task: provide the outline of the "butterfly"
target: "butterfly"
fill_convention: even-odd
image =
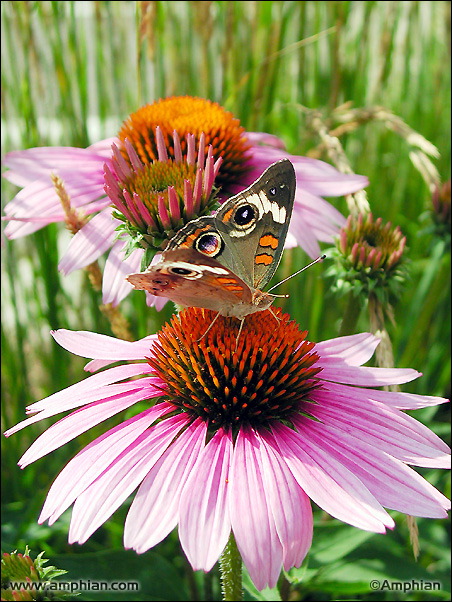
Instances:
[[[182,306],[211,309],[224,316],[233,316],[242,320],[249,314],[267,309],[277,296],[262,290],[271,279],[281,259],[293,208],[296,183],[295,173],[292,163],[287,159],[283,159],[268,167],[264,173],[249,187],[224,202],[215,214],[194,219],[181,228],[169,241],[158,262],[142,272],[129,275],[126,279],[138,290],[144,290],[154,295],[165,297]]]

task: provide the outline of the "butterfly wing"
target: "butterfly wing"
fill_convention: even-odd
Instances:
[[[165,250],[160,261],[147,269],[145,272],[128,275],[127,280],[138,290],[144,290],[154,295],[166,297],[181,305],[189,307],[199,307],[218,311],[223,315],[241,315],[243,310],[245,314],[253,312],[252,292],[246,284],[230,270],[219,262],[191,248]]]
[[[215,215],[201,217],[188,223],[175,234],[168,244],[159,263],[149,267],[145,272],[131,275],[126,279],[137,289],[145,290],[154,295],[166,297],[181,305],[206,308],[218,311],[223,315],[241,317],[269,306],[274,296],[259,291],[268,283],[278,266],[284,246],[293,207],[296,181],[293,167],[289,160],[285,159],[270,166],[257,181],[248,188],[224,203]]]
[[[224,203],[214,216],[214,224],[224,243],[224,250],[215,258],[228,267],[254,289],[261,289],[268,283],[276,270],[281,258],[292,213],[296,186],[295,172],[292,163],[286,158],[270,166],[255,183]]]

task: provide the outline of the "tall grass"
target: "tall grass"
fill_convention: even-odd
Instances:
[[[71,2],[21,2],[2,1],[2,155],[10,150],[49,145],[84,146],[115,134],[128,114],[143,104],[168,95],[196,94],[218,102],[237,116],[248,131],[267,131],[283,138],[290,152],[331,160],[312,125],[309,109],[317,110],[329,130],[340,132],[340,141],[353,171],[369,177],[368,198],[373,214],[400,226],[408,240],[409,278],[400,301],[394,306],[394,323],[389,325],[397,367],[413,367],[425,375],[405,389],[418,393],[445,396],[450,394],[450,248],[446,240],[431,233],[431,191],[418,166],[419,149],[404,127],[395,127],[390,118],[378,119],[373,107],[383,107],[439,149],[420,145],[443,182],[450,178],[450,4],[446,2],[292,2],[193,2]],[[61,350],[49,336],[50,329],[65,328],[111,333],[108,322],[99,311],[100,294],[92,290],[82,272],[62,277],[56,267],[70,235],[59,226],[52,225],[26,238],[13,241],[2,239],[2,378],[4,427],[8,427],[23,418],[25,405],[81,379],[83,361]],[[67,547],[67,516],[50,529],[35,523],[50,482],[71,455],[93,438],[92,433],[20,472],[16,465],[19,456],[45,427],[39,424],[4,442],[4,551],[29,545],[35,553],[41,549],[77,574],[77,557],[94,558],[107,570],[122,563],[141,575],[151,565],[165,577],[168,589],[162,591],[146,576],[150,594],[133,599],[220,599],[209,577],[191,577],[173,536],[142,558],[120,551],[124,508],[82,548]],[[328,557],[330,535],[321,524],[306,576],[307,590],[320,599],[347,599],[348,592],[370,600],[361,555],[369,554],[369,567],[377,557],[387,574],[395,574],[389,558],[398,557],[407,570],[443,579],[447,572],[445,525],[439,521],[420,521],[421,559],[417,566],[406,560],[407,533],[402,524],[394,535],[369,537],[346,531],[352,543],[342,556]],[[316,266],[278,291],[291,294],[285,307],[310,333],[312,341],[336,336],[347,300],[331,295],[331,283],[322,276],[322,266]],[[169,306],[159,313],[144,307],[140,293],[128,297],[121,306],[138,337],[154,332],[171,315]],[[446,436],[446,411],[442,409],[415,413],[441,436]],[[287,252],[277,275],[284,277],[308,260],[299,249]],[[12,198],[18,189],[2,181],[3,204]],[[429,480],[445,491],[446,478],[431,470]],[[358,321],[359,330],[369,329],[365,310]],[[331,201],[347,215],[345,198]],[[175,579],[179,585],[179,598],[169,586]],[[322,567],[329,575],[316,586]],[[405,599],[438,599],[411,595]]]

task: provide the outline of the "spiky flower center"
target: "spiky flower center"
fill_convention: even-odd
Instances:
[[[127,235],[128,253],[137,247],[144,247],[148,255],[145,259],[149,262],[156,250],[165,248],[169,238],[186,223],[198,216],[209,213],[216,203],[216,189],[214,182],[222,161],[221,157],[214,163],[211,146],[206,150],[202,142],[199,146],[197,163],[195,159],[195,142],[193,134],[187,136],[188,148],[187,156],[183,159],[178,134],[174,131],[174,138],[176,145],[176,160],[169,159],[160,128],[156,128],[156,137],[159,147],[159,159],[150,163],[143,163],[129,140],[125,141],[123,150],[112,144],[113,153],[110,165],[104,164],[105,191],[111,200],[115,211],[114,216],[123,222],[119,229]],[[128,161],[124,160],[123,151],[127,153]]]
[[[306,406],[311,391],[319,385],[315,375],[322,369],[314,366],[319,356],[313,351],[314,344],[305,340],[307,332],[300,331],[298,325],[279,309],[258,312],[247,316],[240,331],[241,320],[219,316],[213,311],[196,308],[189,308],[173,318],[159,333],[159,342],[149,363],[166,383],[169,397],[183,411],[203,418],[213,430],[225,425],[235,428],[245,424],[253,426],[265,425],[274,420],[289,422],[294,413],[307,413]]]
[[[181,142],[182,152],[186,153],[186,134],[194,134],[198,144],[203,134],[205,138],[205,146],[212,145],[215,160],[221,156],[223,160],[218,177],[219,184],[232,183],[245,171],[250,145],[246,138],[245,131],[236,118],[217,103],[205,99],[187,96],[165,98],[144,106],[127,118],[120,130],[119,137],[122,142],[128,139],[144,164],[158,159],[158,149],[155,133],[157,125],[161,129],[169,157],[174,159],[175,155],[173,132],[177,132]],[[123,157],[128,160],[127,154]]]
[[[127,180],[123,182],[124,187],[132,196],[134,192],[139,195],[154,217],[158,214],[158,196],[162,194],[165,200],[165,205],[168,206],[168,187],[172,185],[179,200],[184,198],[184,180],[188,180],[193,188],[196,176],[196,166],[184,163],[166,162],[161,162],[157,161],[153,163],[145,165],[143,169],[132,174]]]

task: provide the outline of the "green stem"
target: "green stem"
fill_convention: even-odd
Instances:
[[[378,299],[375,294],[371,293],[368,300],[368,304],[370,331],[376,336],[380,338],[380,342],[375,353],[376,363],[378,367],[389,368],[394,368],[394,357],[392,343],[388,332],[385,325],[385,309],[382,304]],[[384,388],[387,390],[394,391],[400,391],[399,385],[392,385]],[[386,309],[387,314],[391,311],[388,305]]]
[[[357,321],[358,321],[361,309],[359,298],[351,292],[349,295],[343,317],[339,333],[339,336],[344,336],[354,334],[356,330]]]
[[[220,558],[220,570],[222,583],[223,601],[232,601],[239,602],[243,600],[242,579],[242,560],[235,541],[232,530],[228,542]]]

